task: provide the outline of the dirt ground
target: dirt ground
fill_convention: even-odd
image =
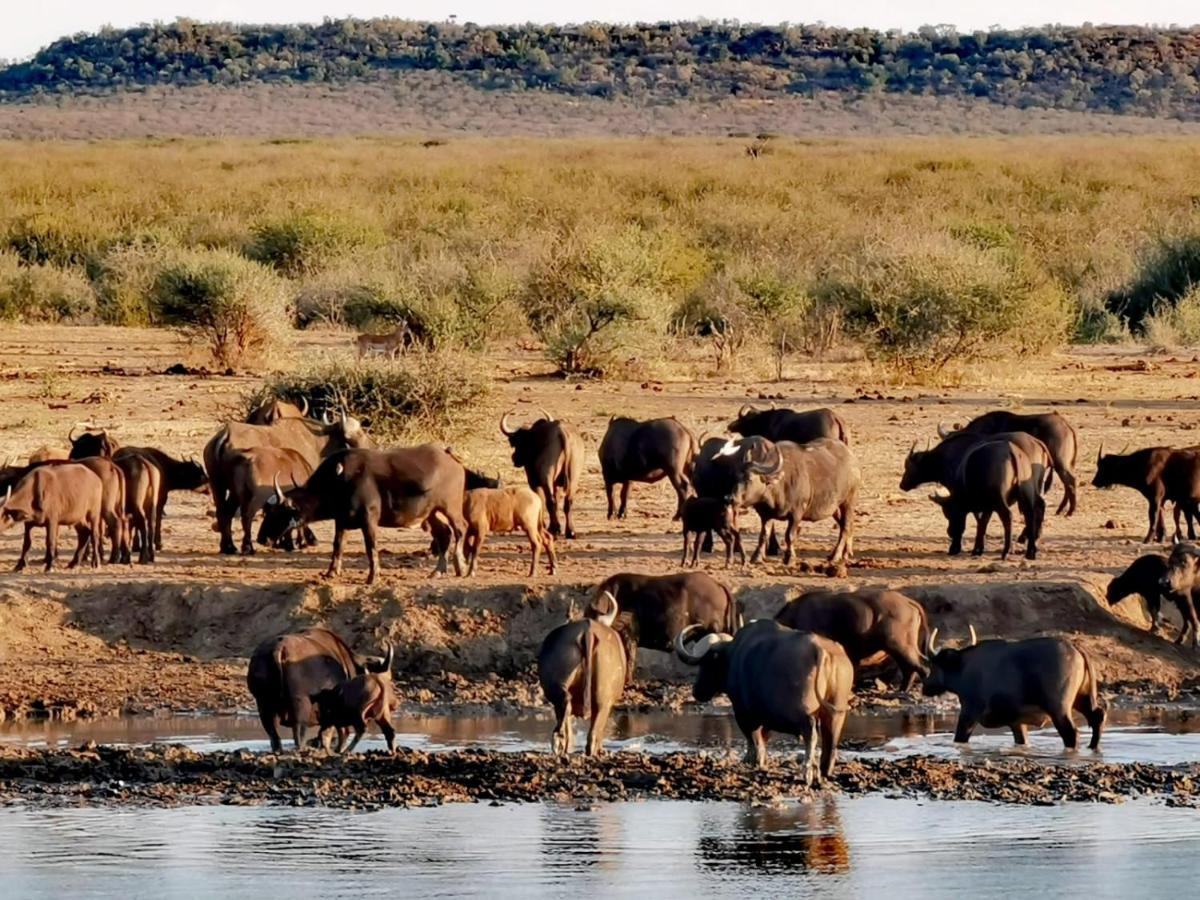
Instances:
[[[579,428],[587,446],[587,469],[577,507],[578,540],[559,543],[560,573],[527,579],[528,553],[521,538],[492,538],[475,578],[431,580],[426,535],[419,530],[386,532],[382,583],[367,589],[359,538],[350,538],[346,573],[338,584],[323,583],[331,526],[316,527],[323,545],[303,553],[262,552],[248,558],[219,556],[205,495],[173,495],[164,527],[165,549],[154,566],[106,567],[99,571],[9,574],[21,538],[14,530],[0,536],[0,711],[5,715],[90,715],[167,710],[247,708],[244,659],[257,642],[291,626],[326,621],[364,649],[386,638],[396,643],[405,702],[539,706],[531,662],[543,634],[583,602],[588,587],[616,571],[668,572],[678,568],[681,540],[670,518],[675,500],[667,484],[634,487],[628,520],[607,523],[596,450],[610,415],[675,416],[697,432],[719,432],[745,402],[832,407],[848,422],[864,475],[856,540],[857,559],[844,578],[828,578],[818,566],[834,542],[831,522],[803,526],[799,562],[790,571],[777,561],[725,572],[717,555],[702,564],[745,602],[748,616],[770,614],[802,587],[887,585],[909,591],[925,602],[947,640],[962,639],[970,621],[982,637],[1056,633],[1071,635],[1093,654],[1110,694],[1185,699],[1200,679],[1200,653],[1175,648],[1176,618],[1162,636],[1145,634],[1146,615],[1137,597],[1109,609],[1103,600],[1103,585],[1144,550],[1145,502],[1131,490],[1100,491],[1090,487],[1097,449],[1193,443],[1200,424],[1200,368],[1192,354],[1148,356],[1140,348],[1080,349],[968,373],[959,388],[892,387],[863,362],[793,361],[784,383],[712,376],[703,357],[681,360],[672,379],[631,383],[567,383],[551,377],[538,354],[518,351],[488,359],[498,387],[467,438],[454,446],[471,466],[518,481],[496,423],[507,408],[532,419],[540,405]],[[63,446],[71,426],[84,422],[107,428],[123,443],[155,445],[191,457],[259,381],[258,375],[164,375],[175,362],[198,363],[170,333],[95,327],[6,327],[0,337],[0,462],[46,445]],[[897,487],[905,453],[914,441],[936,440],[937,422],[958,422],[993,407],[1060,410],[1080,432],[1080,506],[1074,518],[1048,517],[1039,560],[1000,562],[997,524],[985,558],[947,557],[944,520],[922,489],[905,495]],[[643,653],[638,664],[646,679],[626,699],[631,705],[677,705],[685,696],[684,671],[663,654]],[[297,355],[350,353],[349,334],[302,333]],[[758,524],[750,514],[742,525],[750,550]],[[1048,499],[1053,510],[1062,493],[1056,484]]]

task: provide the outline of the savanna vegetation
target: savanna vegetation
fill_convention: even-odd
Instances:
[[[782,378],[789,358],[850,343],[906,378],[942,377],[974,359],[1032,354],[1068,342],[1143,336],[1163,346],[1200,341],[1200,146],[1186,139],[1059,139],[811,142],[776,139],[419,141],[368,138],[324,141],[161,141],[0,146],[0,317],[12,320],[158,325],[181,328],[225,365],[257,365],[286,343],[291,329],[328,325],[380,331],[406,321],[434,354],[535,342],[559,371],[572,377],[656,374],[683,344],[706,347],[713,372],[751,365]]]
[[[770,27],[732,22],[683,22],[633,25],[509,26],[416,22],[397,19],[341,20],[314,25],[246,26],[188,21],[70,36],[51,44],[30,60],[0,69],[0,91],[18,96],[40,91],[96,90],[161,84],[237,84],[267,81],[336,82],[407,71],[458,73],[486,89],[543,90],[581,96],[671,98],[774,97],[828,91],[862,94],[884,92],[955,97],[983,97],[1000,104],[1200,118],[1200,33],[1194,30],[1121,27],[1056,27],[961,34],[945,26],[923,28],[915,33],[802,25]]]

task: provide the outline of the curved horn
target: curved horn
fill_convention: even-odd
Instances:
[[[301,395],[301,417],[308,417],[309,407],[308,397]]]
[[[549,422],[553,422],[555,420],[550,413],[543,407],[539,406],[538,408],[542,416],[542,418]]]
[[[74,440],[73,435],[75,430],[78,426],[78,422],[71,427],[68,436],[68,443],[74,445]]]
[[[750,470],[766,478],[774,477],[783,469],[783,461],[782,454],[777,446],[772,446],[773,456],[771,462],[754,462],[749,465]]]
[[[968,626],[970,637],[970,646],[975,646],[977,643],[977,637],[976,632],[973,626],[969,622]]]
[[[612,592],[606,590],[601,596],[601,600],[607,600],[608,611],[600,614],[596,620],[611,628],[619,612],[619,607],[616,599]]]
[[[937,432],[940,438],[944,439],[948,437],[952,432],[948,429],[939,421],[937,425]]]
[[[275,495],[276,501],[281,503],[285,500],[284,495],[280,485],[279,476],[277,472],[273,478],[273,483],[275,491]]]
[[[384,657],[383,666],[380,672],[390,674],[392,669],[394,658],[394,648],[390,641],[385,644],[386,649]]]
[[[674,644],[674,649],[678,658],[687,665],[698,665],[703,658],[702,654],[698,655],[689,650],[687,646],[688,639],[695,631],[704,629],[704,625],[694,624],[686,627],[677,634]]]
[[[1101,443],[1098,448],[1097,461],[1097,465],[1098,467],[1103,456],[1103,443]]]
[[[932,657],[937,653],[937,637],[939,629],[936,627],[930,632],[927,643],[927,656]]]
[[[914,440],[907,455],[910,457],[914,455],[916,452],[918,444],[918,440]]]
[[[503,414],[500,423],[500,430],[503,435],[510,436],[516,432],[516,429],[510,428],[507,424],[508,419],[512,416],[512,412],[510,411]]]
[[[327,407],[322,412],[321,420],[322,424],[327,426],[332,425],[334,421]]]
[[[739,410],[737,418],[743,418],[747,413],[747,411],[754,412],[755,408],[750,404],[744,404]]]

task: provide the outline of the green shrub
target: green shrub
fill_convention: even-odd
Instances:
[[[1196,285],[1173,304],[1164,303],[1145,320],[1143,330],[1147,342],[1155,349],[1172,350],[1184,347],[1194,347],[1200,345],[1200,285]]]
[[[62,269],[49,265],[22,265],[16,254],[0,252],[0,318],[32,322],[85,322],[94,320],[96,311],[96,297],[86,277],[77,269]]]
[[[938,375],[949,365],[985,358],[1032,353],[1063,341],[1070,325],[1069,303],[1059,287],[1034,274],[1020,258],[1001,251],[985,251],[942,240],[930,239],[870,248],[841,273],[825,278],[817,292],[822,302],[835,304],[847,317],[849,324],[865,342],[869,354],[906,376],[919,378]]]
[[[1161,315],[1163,305],[1173,305],[1189,294],[1200,281],[1200,233],[1160,239],[1142,254],[1142,261],[1136,274],[1126,286],[1110,294],[1107,300],[1108,309],[1120,317],[1135,333],[1142,333],[1148,317]]]
[[[99,317],[108,324],[127,326],[147,326],[154,322],[153,290],[164,256],[163,251],[147,246],[129,245],[110,250],[96,263],[93,281],[97,292]]]
[[[318,363],[301,372],[275,375],[245,400],[247,412],[266,399],[278,397],[296,402],[305,397],[313,411],[335,411],[343,406],[367,425],[377,446],[459,438],[476,427],[481,406],[490,393],[491,383],[485,374],[461,355],[439,351],[415,350],[394,362],[369,359],[353,361],[335,360]]]
[[[251,242],[246,249],[246,254],[250,259],[272,267],[285,276],[298,277],[317,272],[340,252],[357,241],[348,229],[318,217],[310,216],[298,216],[260,224],[253,229]]]
[[[74,220],[62,219],[46,214],[35,214],[20,219],[9,225],[4,244],[24,262],[30,265],[83,266],[89,263],[102,248],[108,239],[86,224]]]
[[[164,261],[154,279],[151,295],[152,310],[157,321],[178,328],[193,341],[207,344],[215,362],[220,365],[231,365],[267,358],[289,339],[293,310],[286,284],[270,271],[229,251],[194,251],[180,253]]]
[[[547,356],[566,376],[598,377],[613,374],[617,368],[658,344],[666,333],[670,304],[665,287],[672,277],[637,227],[614,233],[570,237],[556,244],[532,270],[521,297],[530,326],[545,343]]]

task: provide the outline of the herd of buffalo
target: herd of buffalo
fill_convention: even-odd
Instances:
[[[466,467],[450,448],[435,444],[377,450],[361,423],[346,413],[310,418],[307,404],[272,400],[241,422],[225,423],[203,448],[203,463],[176,459],[156,448],[120,446],[106,431],[71,432],[69,450],[42,449],[25,464],[0,467],[0,532],[21,523],[25,532],[16,570],[25,568],[34,529],[46,529],[45,569],[55,566],[59,526],[73,526],[78,536],[72,564],[107,561],[152,563],[162,546],[162,521],[171,491],[211,492],[221,553],[238,553],[233,524],[240,520],[242,554],[261,546],[290,550],[316,543],[310,525],[332,519],[335,533],[327,578],[341,572],[346,531],[361,530],[372,584],[379,574],[379,528],[426,527],[439,573],[473,574],[488,534],[522,531],[530,542],[532,578],[543,554],[551,574],[556,568],[555,538],[576,536],[572,514],[584,466],[584,445],[576,429],[545,412],[524,426],[503,415],[499,425],[528,484],[509,487]],[[693,694],[701,702],[726,693],[748,744],[747,762],[763,765],[770,732],[798,735],[805,742],[805,777],[830,774],[858,665],[888,656],[909,688],[918,678],[929,695],[953,692],[962,704],[955,740],[966,741],[975,726],[1011,727],[1016,742],[1024,744],[1027,725],[1051,720],[1069,749],[1077,744],[1073,711],[1085,717],[1097,747],[1105,716],[1095,672],[1086,655],[1064,639],[990,640],[940,650],[923,606],[895,591],[811,592],[792,600],[771,620],[745,621],[728,589],[704,573],[686,572],[662,576],[620,574],[600,583],[583,618],[560,625],[546,637],[537,660],[543,692],[557,714],[552,749],[570,752],[572,715],[590,720],[587,752],[599,753],[609,713],[632,678],[637,647],[665,650],[698,669]],[[761,525],[751,564],[778,550],[773,523],[783,522],[783,563],[792,564],[799,523],[833,519],[838,531],[829,562],[842,566],[853,557],[856,507],[862,479],[846,424],[833,411],[742,408],[726,436],[696,436],[675,419],[612,418],[598,450],[609,518],[626,516],[631,484],[667,480],[676,492],[685,567],[721,537],[728,566],[735,551],[746,562],[738,526],[739,513],[756,511]],[[993,514],[1003,529],[1002,558],[1012,552],[1013,507],[1020,513],[1024,555],[1036,559],[1054,475],[1064,487],[1057,513],[1073,514],[1077,501],[1078,436],[1062,414],[995,411],[951,431],[939,427],[940,443],[922,450],[914,443],[903,462],[902,490],[935,483],[933,498],[946,519],[950,554],[960,553],[969,514],[976,522],[973,554],[982,554]],[[290,727],[298,749],[313,726],[326,746],[376,722],[393,747],[391,648],[381,657],[360,657],[331,631],[315,629],[260,644],[249,664],[248,683],[274,750],[281,749],[278,727]],[[1147,542],[1165,538],[1165,505],[1173,505],[1175,542],[1170,555],[1143,555],[1108,586],[1110,604],[1139,593],[1157,626],[1164,597],[1177,606],[1195,648],[1200,630],[1194,597],[1200,577],[1200,549],[1180,538],[1181,514],[1191,540],[1200,510],[1200,448],[1155,447],[1124,454],[1098,454],[1095,487],[1132,487],[1148,500]]]

